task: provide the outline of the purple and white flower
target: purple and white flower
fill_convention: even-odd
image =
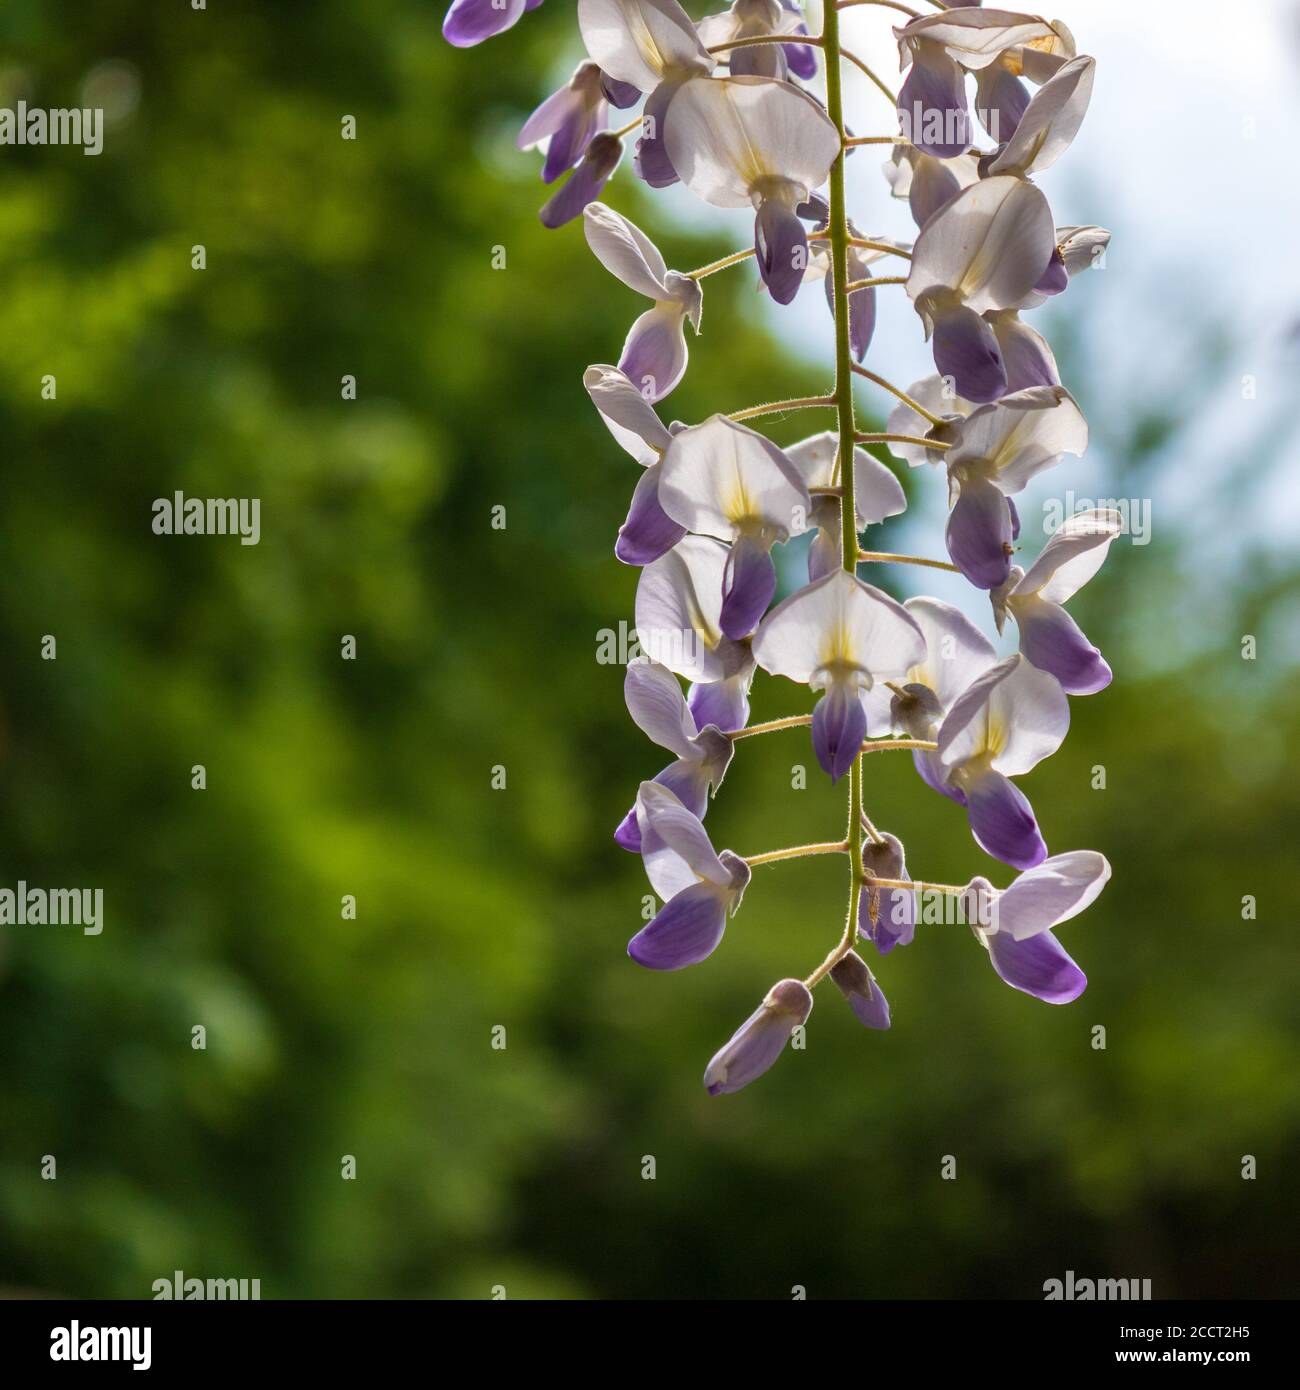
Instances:
[[[848,771],[866,736],[867,716],[863,699],[876,682],[900,676],[923,658],[925,639],[915,619],[895,599],[841,569],[804,587],[778,605],[762,622],[753,644],[754,660],[765,670],[823,692],[813,713],[812,738],[819,763],[835,782]]]
[[[1094,851],[1074,851],[1049,858],[1018,876],[1001,894],[982,878],[973,879],[967,887],[967,897],[979,903],[971,924],[976,937],[987,948],[995,973],[1013,987],[1048,1003],[1061,1004],[1075,1000],[1086,989],[1086,977],[1055,937],[1053,928],[1083,912],[1099,895],[1112,874],[1106,857]]]
[[[698,334],[704,296],[698,281],[669,268],[653,242],[637,226],[602,203],[594,202],[584,210],[584,229],[589,246],[602,265],[629,288],[651,300],[654,306],[635,321],[626,339],[618,365],[648,400],[655,403],[669,394],[685,374],[688,358],[684,326],[688,320]]]
[[[762,280],[778,304],[792,301],[808,267],[808,237],[797,210],[825,181],[841,147],[838,132],[818,102],[789,83],[762,77],[734,77],[687,84],[676,94],[667,112],[665,138],[673,165],[685,185],[707,202],[723,208],[755,207],[755,253]]]
[[[955,700],[937,732],[938,756],[946,777],[941,790],[966,807],[973,837],[987,853],[1018,869],[1030,869],[1047,858],[1047,849],[1029,801],[1009,778],[1026,774],[1060,747],[1069,726],[1069,701],[1056,679],[1017,654],[988,668]]]
[[[732,542],[723,576],[720,626],[724,636],[736,640],[752,633],[775,593],[777,577],[771,554],[772,546],[808,529],[811,506],[810,494],[796,467],[783,451],[759,433],[720,414],[675,435],[665,454],[658,488],[659,500],[667,515],[691,532]]]
[[[698,817],[667,787],[657,782],[642,782],[635,807],[642,861],[650,884],[665,904],[652,920],[631,939],[627,950],[632,959],[648,969],[679,970],[707,958],[721,941],[728,917],[738,909],[752,872],[745,860],[728,850],[716,853]]]
[[[991,595],[999,633],[1009,614],[1017,624],[1021,651],[1031,663],[1054,676],[1069,695],[1093,694],[1109,685],[1113,673],[1097,648],[1093,646],[1063,606],[1100,568],[1112,543],[1125,529],[1122,515],[1113,509],[1093,509],[1072,515],[1055,532],[1027,572],[1013,566],[1007,584]]]
[[[757,1010],[749,1017],[710,1061],[704,1075],[704,1084],[710,1095],[726,1094],[740,1089],[768,1070],[780,1056],[795,1029],[806,1023],[813,1006],[812,994],[802,981],[787,978],[773,986]]]

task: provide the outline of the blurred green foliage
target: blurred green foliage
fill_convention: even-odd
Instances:
[[[936,928],[879,966],[896,1026],[868,1036],[831,993],[820,995],[805,1050],[741,1095],[712,1101],[699,1085],[704,1063],[774,980],[819,960],[841,923],[843,865],[820,860],[760,870],[722,949],[704,967],[664,978],[637,971],[623,953],[646,891],[638,863],[609,840],[637,782],[661,764],[624,715],[620,668],[595,664],[597,633],[629,618],[636,577],[609,553],[636,471],[603,431],[579,387],[584,365],[613,359],[637,303],[588,256],[577,228],[543,234],[534,162],[510,151],[512,130],[569,57],[571,15],[555,3],[477,54],[445,47],[435,3],[113,4],[9,4],[0,23],[0,90],[58,106],[95,81],[119,110],[97,160],[72,149],[3,149],[0,188],[0,538],[7,560],[0,590],[0,883],[103,886],[107,929],[0,928],[0,1284],[86,1296],[141,1296],[169,1272],[258,1278],[269,1296],[685,1296],[1037,1296],[1052,1275],[1150,1276],[1158,1295],[1298,1294],[1291,1171],[1300,1125],[1293,888],[1300,719],[1276,641],[1243,664],[1238,643],[1296,597],[1295,573],[1248,567],[1209,613],[1183,609],[1178,574],[1198,563],[1162,531],[1146,550],[1121,547],[1075,608],[1118,672],[1111,691],[1076,702],[1065,748],[1025,781],[1053,848],[1101,848],[1117,871],[1100,904],[1061,934],[1092,980],[1080,1003],[1058,1011],[1004,988],[967,932]],[[747,272],[710,280],[704,333],[668,415],[686,418],[819,387],[824,373],[774,340]],[[792,792],[791,765],[813,761],[799,732],[743,744],[710,822],[718,841],[748,853],[838,828],[843,797],[821,784]],[[905,759],[868,766],[868,808],[907,843],[913,869],[941,881],[988,870],[957,810],[920,786]],[[151,499],[175,492],[262,498],[262,544],[151,534]],[[671,264],[700,264],[731,247],[657,226],[624,169],[610,197],[659,232]],[[1175,427],[1138,417],[1115,453],[1140,476]],[[807,707],[773,681],[757,688],[756,718]]]

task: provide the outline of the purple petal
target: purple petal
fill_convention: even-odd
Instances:
[[[640,100],[642,94],[638,88],[632,84],[617,80],[602,72],[601,85],[605,96],[611,105],[618,109],[628,109]]]
[[[454,0],[445,17],[442,32],[447,41],[457,47],[473,46],[512,27],[525,10],[524,0]]]
[[[591,140],[601,127],[604,113],[602,108],[592,111],[578,97],[550,137],[541,177],[545,183],[552,183],[563,173],[579,162]]]
[[[1000,399],[1007,387],[1007,376],[997,338],[988,323],[973,310],[963,305],[943,313],[935,322],[933,332],[933,353],[936,366],[941,376],[952,378],[958,395],[976,403],[985,403]]]
[[[1013,498],[1008,496],[1006,502],[1011,524],[1011,540],[1015,542],[1019,538],[1021,526],[1018,510]]]
[[[960,191],[961,185],[955,174],[940,161],[924,157],[914,159],[912,179],[909,195],[909,208],[916,224],[919,229],[952,197]]]
[[[677,759],[652,779],[671,790],[691,813],[703,821],[709,805],[709,770],[701,760]],[[642,839],[634,805],[620,823],[614,834],[615,843],[629,852],[641,853]]]
[[[849,296],[849,313],[851,349],[856,360],[861,362],[865,357],[873,335],[876,322],[876,291],[874,287],[852,292]]]
[[[839,531],[823,527],[817,530],[808,553],[808,578],[810,583],[822,578],[840,568],[842,561],[842,541]]]
[[[822,768],[835,783],[848,771],[866,736],[867,717],[857,690],[845,681],[835,681],[827,687],[814,709],[812,724],[812,737],[815,753]]]
[[[1085,695],[1098,692],[1108,686],[1112,678],[1112,671],[1097,648],[1093,646],[1068,612],[1058,604],[1039,599],[1013,608],[1019,625],[1021,650],[1033,665],[1054,675],[1068,694]]]
[[[708,957],[721,941],[726,927],[727,895],[717,885],[701,882],[678,893],[665,904],[650,923],[633,937],[628,946],[628,955],[641,966],[656,970],[677,970],[697,963]]]
[[[1061,251],[1054,247],[1044,273],[1034,287],[1035,292],[1053,297],[1068,288],[1069,276]]]
[[[1031,387],[1060,385],[1059,376],[1049,348],[1041,337],[1013,316],[998,319],[993,325],[1003,360],[1007,378],[1006,394]]]
[[[664,126],[670,102],[680,86],[680,82],[663,82],[648,96],[643,110],[641,135],[638,140],[634,157],[634,169],[638,177],[651,186],[657,188],[668,186],[678,181],[678,176],[670,160],[664,138]]]
[[[805,1022],[811,1011],[813,1002],[811,994],[800,981],[784,980],[773,987],[760,1006],[733,1035],[726,1045],[715,1054],[706,1068],[704,1083],[710,1095],[734,1093],[768,1070],[781,1054],[795,1027]]]
[[[855,1015],[862,1024],[870,1029],[883,1030],[890,1028],[890,1014],[888,1002],[865,963],[855,952],[850,951],[831,969],[830,976],[845,997]]]
[[[723,573],[723,601],[719,618],[719,625],[724,635],[737,641],[753,632],[776,591],[777,576],[769,545],[757,536],[741,535],[731,547]]]
[[[810,81],[816,76],[817,70],[816,49],[809,45],[799,45],[787,44],[782,46],[785,52],[787,65],[791,73],[805,81]],[[806,32],[801,25],[799,32]]]
[[[601,132],[591,140],[580,163],[566,182],[541,209],[539,216],[543,225],[551,229],[557,228],[580,215],[588,204],[597,198],[619,162],[622,152],[622,142],[606,132]]]
[[[753,673],[753,667],[746,671],[722,680],[691,685],[687,702],[698,727],[702,729],[711,724],[726,733],[745,727],[749,718],[749,687]]]
[[[862,892],[859,905],[859,933],[874,943],[881,955],[886,955],[897,945],[909,945],[914,936],[916,899],[914,891],[901,889],[875,889],[877,910],[874,925],[871,919],[871,894],[869,884]],[[906,879],[907,875],[902,845],[893,835],[886,835],[881,842],[869,841],[863,848],[864,867],[877,878]]]
[[[850,951],[830,967],[830,978],[834,980],[859,1022],[869,1029],[886,1029],[890,1024],[890,1005],[859,952]]]
[[[641,391],[647,401],[654,403],[666,397],[680,381],[685,372],[688,358],[684,327],[685,317],[680,304],[662,303],[640,315],[630,329],[618,366]]]
[[[949,770],[943,764],[937,751],[927,750],[914,750],[913,755],[914,766],[918,774],[932,789],[964,806],[967,798],[960,788],[948,782]]]
[[[995,589],[1005,581],[1010,570],[1011,517],[1007,498],[987,479],[976,477],[963,480],[947,523],[945,539],[951,559],[974,586],[987,590]]]
[[[803,224],[794,212],[772,199],[766,199],[760,204],[755,221],[755,252],[759,273],[775,302],[788,305],[794,298],[803,280],[807,264],[807,237]]]
[[[955,158],[970,146],[970,123],[967,108],[964,74],[955,62],[937,46],[918,50],[898,96],[898,112],[901,130],[910,142],[925,154],[940,159]]]
[[[1029,801],[1010,780],[998,772],[987,770],[966,783],[967,807],[970,827],[977,842],[986,852],[1017,869],[1030,869],[1047,858],[1047,849]]]
[[[634,491],[626,520],[620,529],[615,547],[615,556],[626,565],[644,566],[666,554],[686,534],[686,530],[666,514],[658,500],[659,463],[645,469]]]
[[[1048,929],[1027,939],[1017,941],[999,932],[990,936],[988,942],[991,960],[996,973],[1009,985],[1046,1002],[1056,1004],[1068,1003],[1080,996],[1086,987],[1087,978]]]
[[[999,63],[995,62],[978,71],[976,75],[976,115],[996,145],[1011,140],[1030,99],[1030,93],[1023,82]]]

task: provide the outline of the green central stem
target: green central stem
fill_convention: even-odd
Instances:
[[[830,172],[829,195],[830,214],[829,223],[836,357],[834,397],[838,420],[838,472],[841,489],[842,564],[845,571],[856,576],[859,543],[856,525],[854,450],[856,435],[848,298],[848,257],[850,237],[845,194],[845,137],[841,64],[840,14],[832,0],[823,5],[822,47],[825,55],[827,112],[839,135],[841,147]],[[865,877],[861,846],[863,802],[862,762],[860,753],[850,767],[847,841],[850,861],[850,892],[846,925],[841,943],[809,980],[814,985],[851,947],[856,937],[859,898]]]

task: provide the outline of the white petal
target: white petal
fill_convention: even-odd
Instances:
[[[825,182],[839,150],[839,138],[833,123],[814,99],[787,82],[760,76],[686,82],[673,98],[664,119],[664,137],[671,162],[685,184],[706,201],[725,208],[750,206],[755,192],[766,180],[784,180],[795,186],[801,199]]]
[[[628,219],[601,202],[593,202],[584,209],[584,231],[591,250],[604,267],[628,287],[654,301],[666,300],[672,297],[666,286],[667,266],[661,254],[650,239]]]
[[[989,733],[993,769],[1007,776],[1023,775],[1060,747],[1069,727],[1069,701],[1056,678],[1034,666],[1017,653],[1015,669],[992,689],[989,705]]]
[[[1111,237],[1110,230],[1094,225],[1056,228],[1057,243],[1062,255],[1067,272],[1071,276],[1097,265],[1109,244]]]
[[[584,371],[583,383],[609,431],[622,448],[645,467],[655,463],[671,441],[672,437],[647,400],[625,374],[612,365],[596,364]]]
[[[730,885],[732,878],[716,853],[700,820],[685,807],[673,792],[659,783],[647,781],[640,784],[635,810],[641,836],[643,865],[652,887],[665,900],[702,879],[724,887]]]
[[[776,445],[756,432],[721,415],[715,415],[703,423],[676,433],[666,453],[659,485],[659,501],[670,517],[691,531],[727,540],[760,526],[775,531],[780,541],[806,530],[812,501],[796,467]]]
[[[1076,851],[1050,857],[1034,868],[1021,873],[997,900],[994,919],[997,931],[1017,940],[1027,939],[1079,914],[1097,898],[1111,876],[1111,867],[1103,855],[1094,851]]]
[[[693,742],[698,731],[677,678],[662,664],[648,659],[629,663],[625,677],[625,702],[634,721],[651,740],[682,758],[692,758],[698,754]]]
[[[924,637],[915,620],[902,605],[884,593],[840,569],[795,593],[774,608],[761,623],[752,645],[755,661],[770,673],[821,688],[837,673],[852,673],[868,681],[901,677],[924,656]]]
[[[719,621],[727,547],[705,536],[686,536],[667,554],[642,569],[636,595],[635,616],[638,640],[644,652],[676,673],[698,683],[723,680],[743,668],[745,652],[744,644],[729,641],[721,633]]]
[[[952,448],[945,455],[945,463],[955,476],[968,467],[990,477],[1005,494],[1020,491],[1034,474],[1055,463],[1066,453],[1078,456],[1087,448],[1088,427],[1074,400],[1063,387],[1038,386],[1018,391],[974,410],[956,431]]]
[[[975,71],[995,61],[1004,50],[1016,46],[1057,40],[1058,36],[1052,25],[1040,17],[999,10],[968,7],[955,7],[940,14],[926,15],[894,31],[903,53],[911,39],[928,39],[943,45],[950,55],[968,69]]]
[[[1034,185],[1010,176],[987,178],[958,193],[926,222],[916,241],[906,292],[915,301],[921,295],[949,290],[976,312],[1011,307],[1031,291],[1041,277],[1055,246],[1055,230],[1048,202]]]
[[[936,695],[946,713],[958,696],[997,662],[994,645],[960,610],[935,598],[922,596],[907,600],[905,607],[918,624],[925,638],[926,650],[923,660],[908,672],[906,680],[927,685]]]
[[[1035,593],[1049,602],[1064,603],[1100,569],[1112,541],[1125,531],[1122,515],[1114,509],[1094,509],[1073,514],[1054,533],[1013,592],[1017,596]]]
[[[1072,142],[1086,113],[1091,94],[1095,69],[1094,58],[1083,56],[1066,63],[1032,98],[1011,139],[987,170],[990,175],[1013,173],[1023,175],[1044,170],[1052,165]]]
[[[715,63],[701,43],[689,17],[676,0],[578,0],[578,25],[589,55],[608,75],[649,94],[670,69],[692,69],[708,73]]]
[[[854,446],[855,499],[859,530],[906,510],[906,496],[893,471],[860,446]],[[838,486],[838,435],[830,430],[798,442],[785,450],[786,456],[793,463],[809,489]]]
[[[956,394],[949,378],[934,374],[908,386],[907,394],[932,414],[942,417],[966,417],[975,409],[973,403]],[[904,403],[899,403],[889,415],[886,428],[889,433],[903,434],[923,439],[934,428],[928,420]],[[914,466],[943,462],[943,453],[919,445],[893,443],[889,445],[890,452]],[[938,438],[945,439],[949,437],[946,432]]]
[[[938,737],[940,759],[946,767],[956,767],[972,759],[989,758],[991,768],[1008,776],[1022,775],[1059,747],[1069,726],[1069,702],[1055,678],[1031,665],[1019,652],[989,668],[958,697],[941,726]]]

